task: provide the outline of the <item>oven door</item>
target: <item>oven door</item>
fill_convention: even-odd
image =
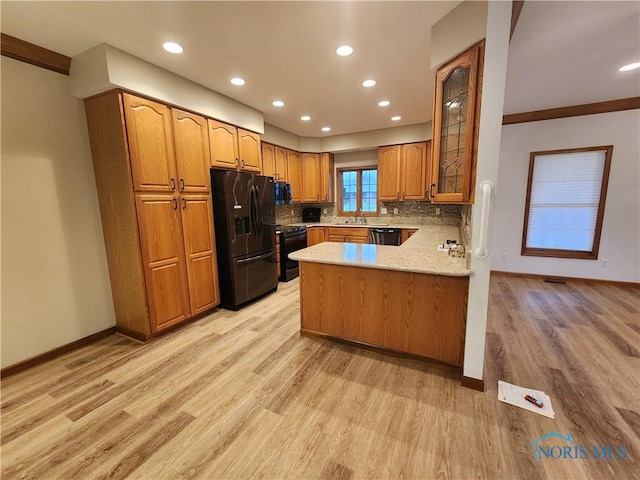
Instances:
[[[289,254],[296,251],[307,247],[307,236],[305,231],[303,234],[298,235],[287,238],[284,238],[284,250],[285,254],[284,265],[285,266],[283,274],[284,280],[287,281],[297,277],[299,273],[298,268],[298,262],[289,258]]]

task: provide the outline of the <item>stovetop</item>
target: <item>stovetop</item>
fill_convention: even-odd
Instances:
[[[305,226],[285,226],[280,229],[285,237],[295,236],[299,235],[306,234],[307,227]]]

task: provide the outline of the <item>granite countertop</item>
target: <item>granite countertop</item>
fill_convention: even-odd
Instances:
[[[447,239],[459,239],[459,230],[457,226],[417,225],[409,226],[393,225],[392,228],[418,228],[417,232],[400,246],[375,245],[347,243],[325,242],[293,252],[288,256],[295,261],[344,265],[351,265],[360,267],[454,276],[469,276],[472,272],[467,267],[465,257],[452,257],[445,251],[438,250],[436,246],[444,244]],[[373,227],[377,225],[367,225],[350,224],[342,226],[357,227],[367,226]],[[337,225],[317,223],[313,226],[337,226]]]
[[[306,226],[307,228],[312,227],[330,227],[369,228],[388,228],[411,229],[419,229],[425,225],[409,224],[371,223],[367,224],[351,223],[338,224],[322,222],[301,222],[297,223],[293,223],[286,226]]]

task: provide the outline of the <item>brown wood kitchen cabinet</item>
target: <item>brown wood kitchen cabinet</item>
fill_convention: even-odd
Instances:
[[[178,191],[196,193],[210,191],[210,178],[209,171],[211,163],[210,159],[209,142],[207,128],[207,121],[204,117],[186,112],[173,108],[171,112],[173,121],[173,130],[177,171],[179,172],[178,179]]]
[[[414,234],[419,230],[415,229],[402,229],[401,239],[401,243],[403,243],[407,240]]]
[[[181,322],[189,317],[190,311],[184,249],[184,243],[181,225],[178,194],[136,194],[136,206],[142,251],[142,259],[147,289],[146,293],[150,318],[152,319],[151,330],[154,332]]]
[[[302,198],[302,202],[329,202],[333,200],[333,172],[334,162],[333,155],[329,153],[322,153],[318,154],[312,153],[302,153],[302,185],[303,189]]]
[[[327,241],[327,227],[307,227],[307,245],[310,246]]]
[[[474,191],[482,77],[484,49],[484,40],[463,53],[438,69],[436,74],[433,127],[433,151],[430,170],[429,199],[435,203],[472,203]]]
[[[173,145],[172,124],[171,112],[168,106],[155,102],[123,93],[124,111],[128,135],[129,154],[131,158],[131,169],[135,191],[171,192],[176,190],[177,175]]]
[[[287,172],[288,182],[291,186],[291,192],[292,202],[297,203],[302,202],[302,166],[300,153],[288,149],[287,154]]]
[[[214,307],[219,303],[218,282],[209,180],[209,168],[203,118],[148,100],[117,90],[84,100],[85,105],[116,319],[116,330],[142,340],[147,340],[166,329]]]
[[[417,143],[380,147],[378,151],[378,184],[379,200],[386,201],[425,200],[426,191],[427,163],[430,142]]]
[[[320,176],[319,185],[320,185],[319,198],[321,202],[333,202],[334,164],[334,156],[330,153],[321,153],[319,156],[319,178]]]
[[[211,162],[211,167],[258,173],[261,173],[262,166],[260,138],[258,134],[230,125],[211,119],[207,119],[209,132],[209,139]]]
[[[271,176],[277,182],[277,175],[275,159],[275,151],[276,147],[274,145],[262,142],[261,146],[262,154],[262,174],[266,176]]]
[[[276,146],[275,149],[275,155],[274,159],[275,165],[275,176],[274,180],[282,182],[289,182],[288,169],[289,162],[288,161],[289,151],[284,148]]]
[[[364,244],[368,243],[369,233],[369,229],[366,227],[327,227],[327,240],[331,242],[356,243],[360,243]]]
[[[318,154],[310,153],[301,153],[302,171],[302,202],[320,202],[320,173],[319,158]]]

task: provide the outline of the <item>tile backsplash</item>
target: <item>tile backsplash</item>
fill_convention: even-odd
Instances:
[[[377,217],[367,217],[367,223],[386,222],[394,224],[439,225],[460,225],[462,213],[464,207],[460,205],[434,205],[428,202],[380,202],[381,209],[386,208],[388,213]],[[321,208],[321,222],[328,223],[344,222],[347,217],[337,217],[335,213],[335,203],[322,203],[318,204],[298,204],[282,206],[276,206],[276,212],[277,222],[282,225],[302,222],[302,210],[305,206]],[[394,208],[398,208],[398,213],[394,215]],[[439,208],[439,214],[436,213]]]
[[[283,225],[287,225],[293,223],[298,223],[302,221],[302,210],[305,205],[297,204],[291,205],[280,205],[275,207],[276,213],[276,223]]]

